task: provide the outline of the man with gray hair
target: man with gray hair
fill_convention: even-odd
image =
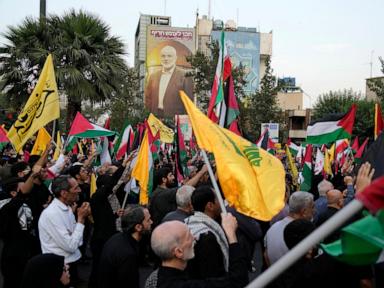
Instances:
[[[194,258],[194,244],[195,240],[190,230],[187,225],[178,221],[171,221],[160,224],[152,233],[151,242],[151,246],[156,255],[160,257],[162,261],[161,266],[150,275],[146,282],[145,288],[166,287],[170,288],[183,287],[197,287],[238,288],[246,286],[248,282],[248,276],[246,260],[237,239],[236,233],[237,227],[237,220],[229,213],[221,215],[221,223],[229,244],[229,273],[222,277],[198,279],[191,279],[185,270],[189,260]]]
[[[327,192],[333,189],[334,189],[334,185],[331,182],[324,179],[319,183],[317,187],[318,189],[319,197],[315,202],[315,207],[316,209],[314,217],[314,222],[316,223],[320,216],[326,212],[327,210],[327,200],[326,196]]]
[[[77,210],[77,222],[71,207],[78,201],[81,190],[77,181],[72,177],[68,175],[61,175],[53,180],[51,189],[55,197],[51,203],[42,213],[38,223],[40,241],[43,253],[51,253],[65,257],[65,263],[69,265],[71,280],[71,286],[75,286],[78,280],[77,269],[77,263],[81,256],[79,248],[83,241],[84,221],[91,213],[89,202],[84,202]]]
[[[269,229],[264,239],[264,243],[265,249],[264,255],[267,265],[271,265],[281,258],[285,254],[289,251],[288,247],[284,241],[284,230],[287,225],[293,220],[298,219],[312,220],[314,212],[314,204],[313,195],[307,192],[301,191],[297,191],[290,196],[288,206],[289,204],[289,212],[288,216],[272,225]]]
[[[160,52],[160,58],[161,70],[154,72],[149,75],[145,91],[145,106],[153,113],[161,117],[168,116],[173,116],[176,114],[186,114],[184,107],[179,96],[179,91],[182,90],[193,100],[193,85],[191,77],[187,76],[186,71],[181,68],[177,67],[177,52],[174,46],[167,45],[162,48]]]
[[[193,187],[188,185],[184,185],[177,190],[176,195],[176,199],[177,209],[174,211],[170,212],[163,218],[162,222],[170,221],[177,220],[175,221],[180,221],[184,223],[184,219],[188,217],[193,214],[193,207],[191,201],[191,196],[193,192],[196,189]]]

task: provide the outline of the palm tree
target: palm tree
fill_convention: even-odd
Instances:
[[[110,35],[110,28],[99,18],[83,11],[77,12],[72,10],[62,16],[50,15],[44,22],[31,18],[26,18],[21,25],[14,27],[9,27],[4,36],[9,43],[0,48],[0,73],[3,85],[2,89],[11,104],[18,108],[25,102],[36,82],[40,71],[48,54],[51,53],[53,56],[57,81],[60,92],[67,97],[68,102],[66,123],[68,128],[77,110],[81,112],[81,104],[85,99],[94,103],[103,101],[119,94],[122,82],[128,70],[123,58],[124,52],[124,45],[119,38]]]

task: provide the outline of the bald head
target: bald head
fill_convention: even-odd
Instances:
[[[340,190],[334,189],[330,190],[326,193],[327,199],[328,206],[338,205],[339,206],[343,206],[339,204],[343,201],[343,194]]]
[[[151,238],[151,246],[156,255],[162,259],[160,260],[168,260],[174,258],[174,249],[178,247],[182,242],[190,233],[187,225],[179,221],[169,221],[161,224],[153,231]]]

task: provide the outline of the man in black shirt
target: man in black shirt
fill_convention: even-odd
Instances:
[[[148,209],[138,206],[134,206],[129,210],[127,214],[122,217],[121,223],[123,232],[116,234],[110,238],[104,246],[100,261],[99,274],[99,288],[108,287],[128,287],[139,288],[139,242],[144,234],[146,234],[150,232],[152,221]]]
[[[158,226],[152,233],[151,244],[153,251],[162,259],[162,263],[159,269],[154,271],[147,280],[146,287],[168,288],[193,287],[208,287],[219,288],[226,287],[231,288],[244,287],[248,282],[247,264],[236,238],[237,220],[229,213],[225,215],[222,213],[222,226],[228,239],[229,247],[229,272],[223,277],[210,278],[198,280],[189,279],[187,273],[184,271],[187,265],[188,260],[193,259],[194,255],[194,238],[187,226],[179,221],[172,221],[166,222]]]

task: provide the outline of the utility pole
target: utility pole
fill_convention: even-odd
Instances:
[[[372,74],[373,62],[373,58],[374,50],[371,50],[371,57],[369,65],[370,63],[370,78],[372,78]]]
[[[40,21],[44,21],[45,23],[46,15],[46,0],[40,0]]]
[[[211,20],[211,0],[208,0],[208,19]]]

